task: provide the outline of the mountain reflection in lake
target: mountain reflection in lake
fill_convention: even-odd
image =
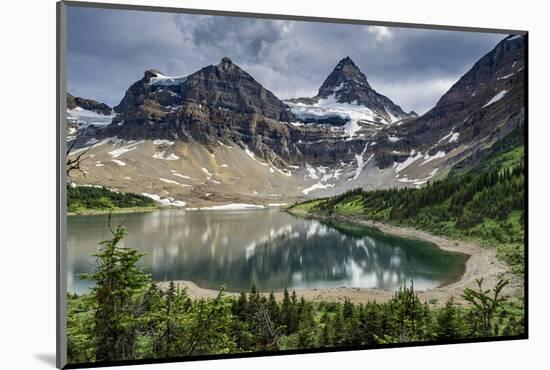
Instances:
[[[141,261],[155,280],[191,280],[201,287],[217,289],[224,284],[227,291],[249,290],[252,285],[264,291],[299,288],[359,287],[396,290],[413,276],[416,288],[425,289],[456,281],[464,272],[467,255],[442,251],[430,243],[390,236],[376,230],[329,225],[316,220],[302,219],[277,210],[227,211],[196,211],[164,210],[154,212],[113,215],[114,226],[126,219],[125,226],[128,233],[121,245],[138,249],[146,254]],[[77,274],[92,271],[94,259],[91,255],[97,251],[99,241],[111,238],[106,215],[68,217],[68,292],[84,293],[92,283],[78,279]]]

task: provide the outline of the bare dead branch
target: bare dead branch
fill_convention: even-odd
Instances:
[[[84,150],[84,151],[77,154],[76,157],[70,158],[70,154],[74,148],[78,140],[79,139],[75,139],[67,149],[66,155],[67,159],[67,166],[66,173],[69,178],[71,176],[71,172],[78,171],[82,173],[85,178],[87,173],[81,168],[81,163],[90,157],[83,157],[91,148],[91,146]]]

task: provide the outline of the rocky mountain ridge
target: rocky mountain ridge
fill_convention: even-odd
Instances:
[[[396,104],[370,87],[366,77],[349,57],[342,59],[324,81],[315,97],[282,101],[228,58],[184,77],[169,77],[156,70],[149,70],[130,87],[112,114],[99,124],[88,123],[70,139],[79,140],[74,151],[89,150],[96,162],[87,166],[87,177],[71,179],[76,182],[102,184],[113,188],[181,200],[190,205],[216,204],[234,202],[263,203],[285,203],[306,197],[336,194],[358,186],[367,189],[421,185],[441,175],[459,161],[488,146],[524,122],[524,39],[520,36],[509,36],[483,57],[443,96],[432,110],[418,118],[414,112],[406,113]],[[77,105],[70,112],[83,108]]]
[[[68,93],[67,94],[67,100],[66,104],[67,106],[67,110],[73,110],[79,107],[86,110],[95,112],[95,113],[103,115],[110,115],[112,112],[112,108],[105,104],[91,99],[87,99],[79,97],[76,97]]]
[[[415,149],[430,156],[460,150],[462,146],[467,151],[458,158],[462,158],[474,151],[488,145],[505,136],[515,128],[523,124],[525,117],[525,48],[523,36],[513,35],[504,39],[492,50],[484,56],[447,91],[432,109],[420,117],[406,122],[399,126],[389,128],[385,139],[378,140],[380,144],[376,154],[379,165],[383,168],[391,165],[395,162],[403,162],[403,157],[393,155],[395,150],[405,153],[405,158],[409,158],[408,153]]]

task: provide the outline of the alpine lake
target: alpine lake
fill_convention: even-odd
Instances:
[[[111,225],[117,225],[123,221],[127,234],[119,246],[134,248],[145,254],[139,262],[156,281],[189,280],[203,288],[218,289],[222,286],[229,292],[248,291],[253,285],[260,291],[278,291],[284,289],[302,289],[350,287],[395,290],[414,279],[415,289],[430,289],[457,281],[463,275],[468,255],[444,251],[431,243],[392,236],[375,229],[324,223],[318,220],[301,218],[277,209],[247,210],[201,210],[187,211],[174,209],[112,215]],[[107,215],[81,215],[67,217],[68,291],[81,294],[89,290],[93,282],[80,279],[79,274],[93,271],[95,262],[94,254],[100,250],[99,242],[112,238]]]

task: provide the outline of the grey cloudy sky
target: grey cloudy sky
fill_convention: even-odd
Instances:
[[[226,55],[281,99],[302,96],[314,96],[322,82],[340,59],[349,55],[367,76],[373,88],[392,99],[406,111],[414,110],[421,114],[428,110],[479,58],[492,49],[505,35],[495,34],[382,27],[228,17],[69,7],[68,18],[68,89],[72,94],[116,105],[131,84],[142,77],[145,70],[154,68],[170,76],[187,75],[205,66],[217,63]]]

